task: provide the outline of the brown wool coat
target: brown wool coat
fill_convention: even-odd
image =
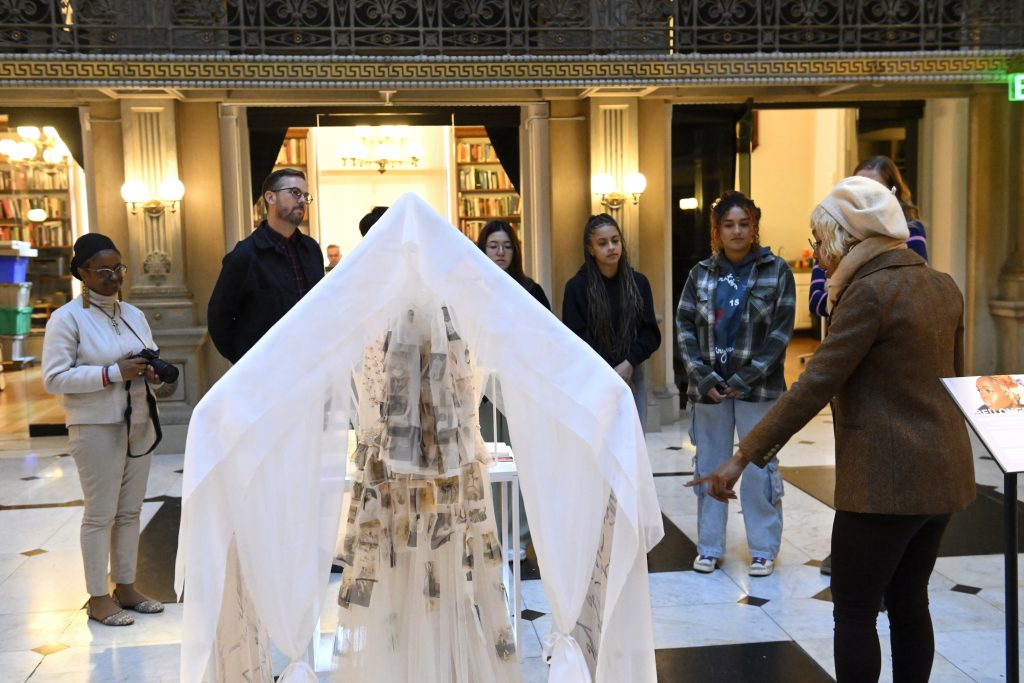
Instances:
[[[963,298],[951,277],[930,269],[916,253],[905,249],[883,253],[863,266],[856,274],[832,311],[829,332],[799,379],[738,445],[746,460],[763,467],[793,435],[833,399],[836,442],[835,508],[851,512],[897,514],[937,514],[963,510],[975,497],[973,459],[964,420],[938,380],[963,374]]]

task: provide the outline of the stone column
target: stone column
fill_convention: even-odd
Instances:
[[[206,338],[206,329],[196,325],[192,299],[187,285],[180,205],[175,211],[148,212],[140,207],[133,212],[126,204],[128,231],[129,300],[144,310],[164,360],[177,366],[181,376],[176,384],[162,386],[156,391],[160,400],[164,437],[159,452],[183,452],[190,413],[200,398],[201,357],[199,351]],[[139,182],[155,197],[160,183],[168,178],[179,178],[176,130],[175,103],[172,99],[128,99],[121,102],[125,180]]]
[[[665,382],[671,371],[673,323],[668,302],[671,296],[671,223],[667,200],[671,184],[670,161],[670,110],[660,103],[641,106],[636,97],[595,97],[590,100],[590,174],[607,173],[613,177],[616,191],[625,192],[625,176],[636,171],[644,172],[649,186],[637,205],[628,197],[622,206],[614,209],[603,206],[598,195],[591,194],[592,213],[610,213],[620,223],[631,265],[648,277],[652,287],[655,311],[662,334],[662,346],[643,366],[648,389],[647,431],[659,431],[663,422],[674,420],[673,404],[678,405],[677,391],[673,381]]]
[[[1024,209],[1021,198],[1024,194],[1024,171],[1021,166],[1024,155],[1024,105],[1003,100],[999,103],[1006,111],[1006,128],[1002,135],[1008,149],[1005,181],[1000,183],[998,178],[991,179],[996,191],[1005,192],[1004,223],[1006,232],[1006,256],[999,275],[997,296],[990,301],[990,309],[996,325],[998,346],[997,372],[1010,373],[1024,373]]]
[[[638,146],[638,98],[596,97],[590,99],[591,176],[603,173],[611,175],[615,182],[615,190],[624,191],[624,180],[626,175],[639,169]],[[638,262],[640,242],[639,237],[639,208],[629,199],[619,209],[610,209],[602,205],[599,196],[591,194],[592,214],[607,212],[618,221],[623,232],[629,256],[635,266]]]
[[[549,121],[549,105],[545,103],[522,105],[520,131],[522,202],[522,239],[524,246],[524,269],[534,279],[553,297],[552,281],[551,196],[551,181]]]
[[[249,234],[252,223],[252,207],[254,203],[250,182],[248,131],[245,106],[238,105],[220,104],[219,108],[220,128],[220,146],[223,190],[224,242],[225,253],[230,252],[237,242]]]
[[[639,105],[639,147],[638,154],[639,168],[648,180],[647,189],[639,205],[640,252],[635,263],[649,279],[654,299],[654,305],[662,336],[662,344],[648,363],[650,398],[647,429],[653,431],[678,419],[680,401],[674,373],[675,326],[674,322],[676,301],[672,300],[672,211],[676,209],[672,194],[671,143],[672,105],[660,100],[642,100]]]

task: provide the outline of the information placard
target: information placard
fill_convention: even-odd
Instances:
[[[943,384],[955,401],[967,420],[1004,472],[1009,473],[1024,472],[1024,374],[946,378],[942,379]]]

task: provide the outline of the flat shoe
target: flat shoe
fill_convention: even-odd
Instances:
[[[115,594],[113,596],[114,602],[126,610],[131,610],[139,613],[148,614],[154,614],[163,612],[165,608],[162,602],[147,599],[133,605],[122,604]]]
[[[102,625],[115,627],[126,626],[134,624],[134,618],[123,609],[102,619],[95,617],[91,614],[91,609],[87,604],[86,609],[87,615],[90,620],[96,621]]]

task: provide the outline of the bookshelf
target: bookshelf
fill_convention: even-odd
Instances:
[[[315,195],[314,186],[315,184],[310,172],[309,143],[309,130],[305,128],[289,128],[277,156],[272,171],[276,171],[284,168],[291,168],[302,171],[306,176],[309,191]],[[311,226],[314,221],[314,209],[312,203],[308,207],[303,221],[299,226],[302,231],[310,235],[315,236]],[[266,216],[266,206],[258,197],[254,211],[254,229]]]
[[[32,317],[32,329],[44,328],[51,311],[70,300],[73,294],[72,279],[69,268],[75,236],[73,226],[68,162],[52,163],[35,160],[14,161],[0,157],[0,240],[17,240],[30,242],[40,253],[29,262],[27,278],[32,284],[31,298],[36,312]],[[29,211],[40,208],[45,214],[44,220],[30,220]]]
[[[455,130],[455,140],[456,206],[459,230],[475,241],[481,228],[488,222],[496,219],[505,220],[521,233],[521,199],[502,167],[483,126],[457,126]]]

